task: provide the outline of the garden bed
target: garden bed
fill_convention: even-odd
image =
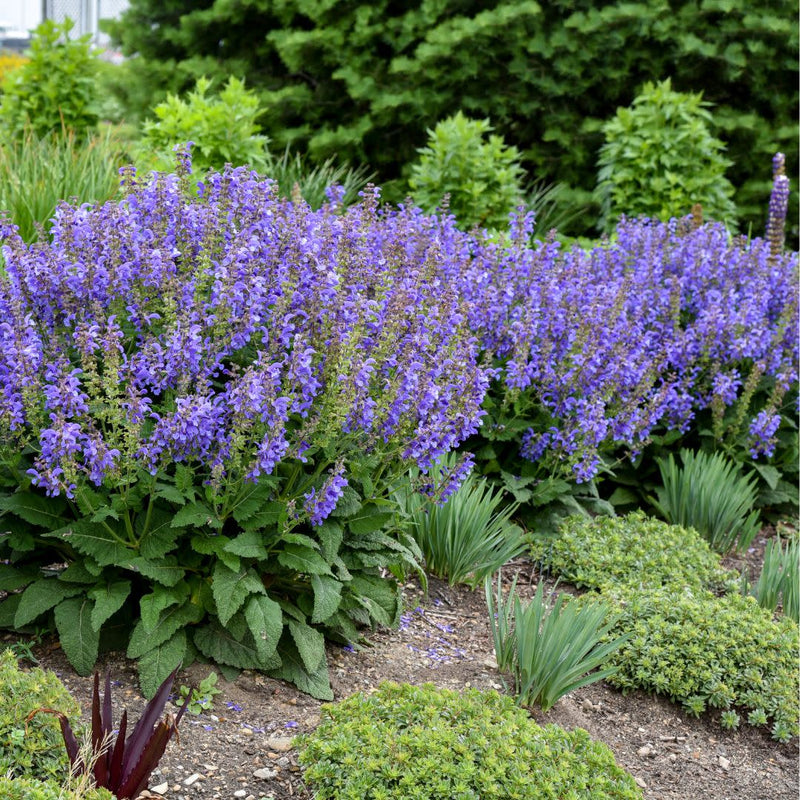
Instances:
[[[706,800],[795,800],[799,791],[797,739],[782,745],[771,739],[768,730],[748,727],[729,732],[720,727],[717,710],[694,720],[668,700],[637,691],[625,696],[601,682],[564,696],[547,715],[533,710],[537,722],[584,729],[611,748],[619,764],[633,774],[648,800],[686,800],[703,796]],[[179,743],[173,741],[150,784],[169,800],[242,797],[309,800],[290,740],[294,734],[314,730],[320,719],[320,703],[289,684],[245,670],[233,683],[220,677],[211,712],[184,716]],[[398,631],[381,630],[370,637],[372,645],[356,653],[333,645],[328,647],[332,686],[337,701],[357,691],[368,691],[386,680],[419,684],[430,682],[447,689],[475,688],[505,690],[504,677],[496,670],[483,593],[431,579],[427,598],[415,582],[404,585],[405,612]],[[143,704],[134,663],[115,653],[100,657],[99,669],[112,671],[116,716],[124,705],[137,712]],[[92,679],[77,677],[54,640],[45,640],[33,649],[42,666],[55,671],[89,714]],[[178,676],[178,684],[198,684],[212,668],[196,663]],[[757,565],[762,555],[767,529],[744,558],[739,558],[736,567]],[[533,593],[532,566],[521,560],[519,588],[524,597]]]

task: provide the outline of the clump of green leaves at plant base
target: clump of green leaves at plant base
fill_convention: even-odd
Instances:
[[[603,225],[606,231],[612,230],[621,213],[633,217],[641,215],[666,220],[687,215],[695,204],[701,204],[705,217],[729,223],[735,221],[736,209],[732,199],[733,187],[724,175],[731,162],[722,156],[725,144],[711,135],[712,117],[700,93],[683,93],[672,90],[672,82],[668,79],[658,84],[647,83],[630,107],[619,108],[614,117],[603,126],[605,141],[599,152],[597,192],[601,203]]]
[[[598,667],[608,663],[609,656],[628,638],[628,634],[606,638],[616,622],[604,600],[597,598],[592,602],[579,603],[565,594],[558,594],[551,608],[540,581],[534,598],[524,605],[518,597],[514,597],[514,650],[513,669],[515,680],[515,689],[519,702],[528,705],[539,704],[545,712],[561,697],[569,692],[612,675],[618,670],[616,666],[607,666],[595,672]]]
[[[169,170],[174,162],[173,148],[192,141],[193,168],[201,174],[210,169],[222,169],[227,162],[237,166],[246,165],[262,171],[269,162],[268,138],[260,133],[261,128],[256,121],[262,112],[258,97],[250,90],[246,89],[244,80],[231,76],[216,96],[208,94],[213,82],[203,76],[198,79],[194,88],[184,98],[171,94],[153,109],[156,119],[144,122],[140,151],[142,155],[138,160],[146,167]]]
[[[522,183],[524,172],[519,164],[520,153],[515,147],[507,145],[502,136],[493,133],[489,119],[470,119],[459,111],[456,115],[443,120],[428,132],[428,146],[419,150],[418,160],[412,165],[409,181],[412,198],[428,214],[442,206],[444,195],[449,195],[448,210],[454,214],[461,228],[469,229],[476,225],[492,229],[504,229],[507,225],[509,216],[523,201]]]
[[[198,715],[204,712],[210,712],[213,708],[214,698],[221,692],[216,686],[219,677],[216,672],[210,672],[195,689],[182,684],[179,688],[179,695],[174,701],[175,705],[180,706],[187,704],[187,712],[193,715]]]
[[[36,667],[26,671],[20,669],[14,654],[8,649],[0,654],[0,764],[0,774],[14,778],[24,776],[40,779],[61,778],[70,771],[58,721],[51,717],[39,714],[27,721],[29,714],[42,707],[56,709],[74,718],[80,715],[80,708],[56,675]],[[0,572],[9,568],[0,564]]]
[[[339,703],[323,707],[321,723],[313,733],[296,738],[305,780],[318,800],[344,800],[351,797],[366,800],[447,800],[473,798],[483,800],[519,800],[549,796],[568,797],[580,800],[631,800],[642,796],[632,777],[617,765],[607,746],[593,741],[582,728],[569,732],[551,724],[541,728],[508,698],[495,693],[470,690],[460,694],[427,684],[421,687],[384,683],[372,695],[357,694]]]
[[[522,530],[511,521],[516,509],[516,504],[504,505],[504,492],[472,472],[454,493],[440,503],[428,500],[409,488],[405,495],[405,504],[409,511],[409,529],[425,557],[427,572],[448,580],[450,584],[465,583],[473,588],[481,584],[486,577],[523,552],[525,548]],[[452,459],[445,462],[451,466],[445,470],[445,479],[434,477],[434,493],[447,479],[447,472],[454,464]]]
[[[717,552],[724,554],[733,549],[741,551],[748,547],[760,528],[758,511],[753,510],[758,495],[756,474],[743,475],[740,467],[721,453],[708,454],[702,451],[696,453],[685,449],[680,451],[682,467],[678,466],[672,454],[658,462],[664,488],[655,489],[659,500],[654,504],[669,522],[693,528],[699,532]]]
[[[0,107],[0,125],[10,139],[24,137],[30,129],[37,137],[64,130],[83,135],[93,130],[98,120],[96,108],[97,86],[95,79],[96,55],[92,52],[89,34],[79,37],[71,37],[74,22],[68,19],[61,24],[47,19],[36,28],[31,43],[29,60],[5,79]]]
[[[720,589],[733,586],[736,580],[736,573],[721,568],[719,557],[694,530],[647,517],[642,511],[635,511],[623,517],[599,516],[595,518],[572,516],[564,520],[555,540],[534,544],[533,553],[555,574],[576,586],[602,590],[612,589],[620,585],[656,587],[667,586]]]
[[[54,781],[39,781],[28,778],[12,778],[0,776],[0,796],[5,800],[114,800],[114,796],[105,789],[85,788],[70,789]]]
[[[8,211],[12,222],[17,225],[24,241],[31,242],[37,238],[40,230],[49,231],[58,203],[65,198],[76,198],[78,202],[103,202],[111,198],[119,190],[119,168],[122,162],[119,146],[109,134],[89,137],[85,142],[79,143],[74,132],[38,136],[30,129],[23,136],[0,143],[0,209]]]
[[[755,585],[750,585],[746,573],[742,575],[742,592],[754,596],[761,607],[774,611],[780,605],[784,614],[793,619],[796,623],[800,623],[800,549],[800,542],[796,537],[783,543],[779,537],[767,541],[761,573]]]
[[[606,680],[622,690],[641,689],[663,695],[681,704],[687,713],[697,716],[711,708],[726,710],[738,709],[746,714],[749,724],[769,724],[773,738],[785,742],[798,733],[797,661],[798,643],[798,625],[785,616],[776,620],[752,598],[733,593],[719,597],[705,590],[672,589],[627,589],[614,594],[617,618],[610,635],[630,634],[631,638],[607,660],[620,670]]]

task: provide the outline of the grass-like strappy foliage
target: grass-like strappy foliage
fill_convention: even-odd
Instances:
[[[753,510],[757,495],[757,481],[754,476],[746,477],[739,473],[735,464],[719,453],[709,455],[703,452],[696,453],[683,449],[680,454],[683,466],[679,467],[671,454],[666,460],[658,460],[664,488],[657,489],[658,499],[656,506],[669,522],[694,528],[719,552],[724,554],[733,549],[742,550],[749,546],[759,529],[759,513]]]
[[[442,506],[417,500],[411,512],[412,533],[424,555],[428,572],[450,581],[450,585],[463,582],[473,588],[510,560],[522,553],[525,547],[522,530],[510,521],[517,504],[503,506],[503,491],[494,488],[482,478],[471,474]]]
[[[605,667],[595,672],[630,636],[626,634],[601,643],[617,621],[609,618],[609,607],[602,601],[580,604],[562,594],[557,596],[551,609],[540,582],[533,600],[524,605],[518,597],[514,597],[514,609],[516,652],[514,667],[515,684],[519,702],[528,705],[539,704],[544,711],[552,707],[564,694],[614,674],[617,667]]]
[[[38,239],[40,229],[48,229],[59,202],[69,198],[76,198],[78,202],[102,202],[112,197],[119,188],[119,162],[118,149],[108,136],[95,137],[79,145],[75,134],[71,132],[38,136],[29,130],[20,140],[9,139],[0,146],[0,211],[7,211],[12,222],[18,226],[23,240],[30,242]]]
[[[779,537],[766,543],[763,566],[758,581],[751,587],[745,573],[742,577],[743,594],[752,594],[763,608],[773,611],[780,605],[785,615],[800,623],[800,550],[800,542],[796,538],[788,541],[784,545]]]

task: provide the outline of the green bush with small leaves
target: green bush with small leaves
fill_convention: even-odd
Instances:
[[[752,598],[733,593],[720,597],[704,590],[657,589],[644,591],[630,588],[615,595],[615,613],[620,614],[609,636],[632,635],[608,660],[607,665],[620,668],[606,680],[622,690],[642,689],[666,696],[682,705],[688,714],[698,716],[709,708],[745,711],[749,724],[770,724],[773,738],[785,742],[798,734],[797,658],[799,640],[797,623],[785,617],[776,620]],[[730,727],[734,718],[729,714],[721,722]]]
[[[69,774],[69,764],[59,724],[55,717],[45,714],[37,714],[27,721],[28,715],[40,708],[48,708],[63,712],[72,720],[81,714],[79,707],[56,675],[37,667],[27,671],[21,670],[13,653],[8,649],[0,654],[0,761],[0,775],[16,778],[22,776],[38,779],[61,779]]]
[[[74,24],[69,18],[62,23],[46,20],[37,27],[31,40],[29,60],[8,76],[4,83],[0,113],[0,123],[8,138],[19,139],[31,131],[37,136],[65,130],[81,135],[94,130],[98,120],[96,105],[98,98],[96,75],[97,56],[92,52],[89,34],[76,38],[70,35]]]
[[[507,696],[472,689],[461,694],[427,684],[421,687],[384,683],[371,695],[356,694],[339,703],[323,707],[321,724],[313,733],[296,738],[305,780],[318,800],[514,800],[542,797],[568,797],[574,800],[631,800],[642,796],[632,777],[617,765],[610,750],[580,729],[568,732],[552,724],[541,728]]]
[[[419,150],[420,158],[412,165],[409,181],[412,198],[424,211],[431,213],[441,206],[444,194],[449,194],[449,211],[453,213],[460,227],[466,230],[476,225],[492,229],[503,229],[508,225],[508,215],[523,203],[522,181],[525,173],[519,163],[520,153],[515,147],[506,145],[503,137],[490,133],[493,129],[488,119],[479,120],[469,119],[460,111],[455,115],[443,120],[428,132],[428,146]]]
[[[705,217],[730,223],[735,221],[736,209],[732,199],[733,187],[724,174],[731,162],[723,156],[724,143],[711,134],[713,119],[701,94],[675,92],[668,79],[658,84],[647,82],[630,107],[618,108],[615,116],[603,126],[605,141],[599,152],[597,193],[601,204],[603,222],[606,230],[612,230],[621,213],[632,217],[642,215],[663,220],[689,214],[694,204],[701,204]]]
[[[262,112],[256,95],[245,88],[244,81],[232,76],[217,96],[208,95],[212,82],[204,77],[199,78],[193,90],[184,98],[171,94],[153,109],[156,119],[144,122],[140,162],[144,166],[168,171],[174,163],[173,149],[190,141],[194,143],[192,158],[195,171],[200,174],[212,168],[219,170],[227,163],[237,166],[246,165],[261,171],[269,164],[268,138],[260,134],[260,127],[256,121]]]
[[[21,778],[13,779],[6,777],[0,777],[0,799],[5,800],[113,800],[113,795],[105,789],[72,789],[64,788],[61,784],[51,781],[38,781],[33,779]]]
[[[546,545],[536,545],[534,551],[554,573],[577,586],[600,590],[611,589],[621,584],[654,587],[667,586],[720,589],[735,586],[737,574],[722,568],[719,557],[694,530],[647,517],[643,512],[637,511],[623,517],[600,516],[595,518],[571,516],[562,523],[559,537]]]

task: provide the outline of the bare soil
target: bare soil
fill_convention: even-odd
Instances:
[[[772,740],[767,730],[744,726],[736,731],[724,731],[713,712],[695,720],[667,700],[640,692],[624,695],[601,682],[564,696],[549,713],[531,712],[539,723],[555,723],[569,729],[581,727],[611,748],[619,764],[631,772],[648,800],[796,800],[800,794],[797,740],[783,745]],[[256,798],[311,800],[313,794],[305,788],[290,737],[314,729],[320,718],[320,703],[286,683],[245,671],[233,683],[220,678],[212,712],[196,716],[185,715],[179,741],[170,743],[159,770],[152,778],[149,796],[172,800]],[[387,680],[417,684],[429,682],[451,690],[466,687],[507,691],[503,677],[496,669],[483,593],[431,579],[427,597],[414,582],[405,585],[406,610],[399,631],[380,631],[370,636],[371,645],[355,653],[332,645],[327,652],[335,699],[368,690]],[[109,669],[114,680],[115,719],[124,704],[136,716],[144,703],[139,691],[134,663],[118,653],[102,657],[97,669]],[[33,649],[42,666],[55,671],[89,714],[92,679],[76,676],[55,642],[45,642]],[[198,684],[213,668],[196,663],[179,676],[178,684]],[[749,554],[736,565],[759,562],[764,543],[763,535]],[[524,593],[534,590],[529,567],[521,573],[519,589]]]

